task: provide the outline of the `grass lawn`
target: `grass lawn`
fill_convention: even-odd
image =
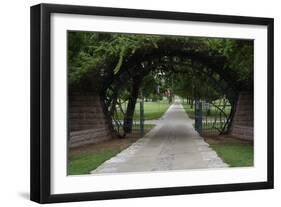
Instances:
[[[195,119],[195,108],[194,105],[192,109],[191,107],[192,106],[186,103],[183,103],[182,101],[182,105],[186,113],[188,114],[189,118],[194,119]]]
[[[195,119],[195,107],[194,105],[192,109],[190,105],[185,102],[184,103],[182,102],[183,107],[185,111],[191,119]],[[202,114],[203,116],[214,117],[219,114],[217,110],[214,106],[211,106],[210,109],[210,111],[208,115],[207,115],[206,111],[203,111]],[[230,114],[231,108],[232,107],[228,106],[224,110],[227,115]]]
[[[210,144],[210,145],[224,161],[226,163],[230,165],[230,167],[240,167],[253,166],[254,158],[254,154],[253,143],[251,143],[230,138],[223,137],[221,138],[205,138],[205,141]]]
[[[82,154],[77,156],[73,156],[70,161],[68,169],[68,174],[71,175],[76,175],[87,174],[89,173],[100,165],[105,161],[112,157],[121,151],[123,149],[105,149],[107,150],[102,150],[91,153],[91,152],[86,153],[82,153]]]
[[[169,107],[171,105],[167,102],[169,101],[162,101],[160,102],[144,102],[144,114],[145,120],[151,120],[158,119],[162,117]],[[134,120],[139,120],[140,118],[140,113],[139,107],[140,109],[139,103],[136,104],[136,109],[134,115]]]
[[[158,119],[162,117],[169,107],[171,105],[167,102],[169,101],[160,101],[158,102],[144,102],[144,116],[145,120],[153,120]],[[133,119],[137,121],[140,119],[140,105],[138,102],[135,107],[135,111]],[[123,117],[120,111],[118,114],[118,117]],[[125,107],[125,104],[124,105]]]
[[[69,154],[68,175],[77,175],[88,174],[95,169],[104,162],[117,154],[126,148],[139,139],[139,135],[140,135],[139,131],[135,131],[123,139],[114,139],[103,142],[102,143],[94,144],[82,147],[76,148],[71,149]],[[145,133],[146,133],[156,125],[148,124],[144,125]]]

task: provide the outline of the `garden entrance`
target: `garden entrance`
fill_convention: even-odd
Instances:
[[[68,85],[69,103],[69,124],[70,128],[69,145],[72,148],[91,145],[114,139],[125,140],[133,136],[146,137],[147,133],[154,132],[170,144],[179,137],[189,139],[196,133],[198,137],[225,136],[237,137],[241,139],[253,140],[253,40],[198,37],[189,37],[131,34],[117,34],[93,32],[79,32],[71,31],[68,35],[69,69],[69,81]],[[159,125],[163,127],[161,131],[157,131]],[[153,145],[157,148],[158,144],[148,141]],[[166,146],[160,141],[158,146]],[[179,134],[173,134],[176,128]],[[150,145],[145,145],[150,149]],[[165,137],[174,137],[174,139]]]

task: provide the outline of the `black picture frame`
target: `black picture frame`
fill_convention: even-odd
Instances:
[[[31,161],[30,188],[30,199],[35,202],[44,203],[80,201],[110,199],[157,196],[202,193],[233,191],[250,190],[261,189],[269,189],[273,188],[274,174],[274,161],[273,132],[274,128],[273,97],[273,63],[274,20],[270,18],[220,15],[161,11],[143,10],[112,8],[81,6],[46,4],[40,4],[31,7],[31,55],[30,59],[31,63],[31,148],[30,157]],[[267,69],[268,81],[267,90],[268,94],[267,101],[268,106],[267,110],[268,114],[267,127],[268,127],[267,136],[267,173],[268,177],[266,182],[255,182],[232,184],[206,185],[200,186],[173,187],[161,188],[113,191],[99,192],[91,192],[68,194],[50,194],[50,172],[51,168],[50,155],[51,144],[50,139],[51,122],[50,105],[51,96],[50,91],[50,82],[51,78],[50,69],[50,31],[51,33],[50,16],[53,13],[61,13],[91,15],[122,17],[145,18],[153,19],[174,20],[215,23],[231,23],[236,24],[259,25],[267,26],[268,43],[267,54],[268,62]]]

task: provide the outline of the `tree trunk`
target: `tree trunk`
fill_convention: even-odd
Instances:
[[[169,100],[169,104],[173,103],[172,102],[172,95],[170,93]]]
[[[191,97],[191,102],[190,106],[191,104],[191,109],[193,109],[194,101],[193,97],[192,99]]]
[[[141,77],[137,77],[133,79],[132,89],[130,99],[129,97],[126,113],[124,118],[123,127],[125,133],[131,133],[132,131],[133,121],[133,117],[135,109],[135,107],[139,92],[139,90],[141,83],[142,78]]]

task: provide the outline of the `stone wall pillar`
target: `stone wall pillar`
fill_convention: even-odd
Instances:
[[[254,106],[253,93],[247,92],[240,92],[239,95],[237,105],[232,124],[230,132],[231,135],[238,138],[248,140],[253,140],[253,136],[254,116]]]
[[[110,139],[112,138],[111,133],[109,128],[109,124],[106,118],[99,95],[90,92],[83,93],[76,92],[69,95],[68,115],[69,125],[69,147],[76,147],[88,144],[98,143],[99,142]]]

